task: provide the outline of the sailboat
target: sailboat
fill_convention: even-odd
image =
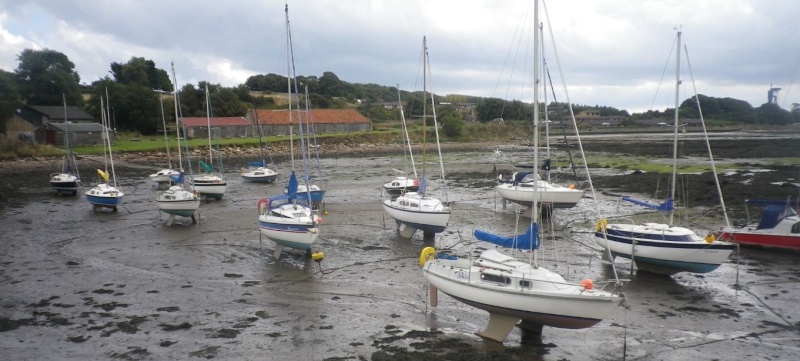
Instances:
[[[541,245],[537,213],[533,211],[530,225],[525,233],[510,237],[505,237],[478,230],[473,233],[477,239],[490,242],[506,248],[529,251],[529,259],[523,261],[494,249],[484,250],[477,256],[438,252],[432,247],[427,247],[422,250],[419,261],[430,289],[431,306],[437,307],[439,290],[461,302],[489,312],[489,323],[484,330],[477,332],[479,336],[502,343],[516,325],[540,333],[544,326],[571,329],[578,329],[590,327],[600,322],[615,309],[625,298],[621,295],[594,288],[594,283],[588,279],[575,283],[568,282],[560,275],[538,264],[536,249]],[[534,151],[534,167],[538,166],[539,83],[539,33],[534,34],[534,64],[535,84],[533,105]],[[540,206],[538,197],[533,197],[531,207],[535,210]],[[534,23],[538,24],[538,3],[534,7]]]
[[[75,158],[71,148],[69,129],[69,121],[67,115],[67,110],[65,96],[62,95],[64,106],[65,140],[65,145],[67,149],[67,154],[63,157],[60,173],[50,173],[50,182],[51,188],[59,194],[67,194],[76,195],[77,191],[80,186],[80,178]]]
[[[205,87],[206,103],[206,109],[208,124],[208,134],[209,164],[199,160],[200,167],[204,169],[206,173],[200,175],[193,178],[192,183],[194,189],[202,195],[208,198],[218,199],[222,199],[227,189],[227,183],[224,179],[221,164],[219,174],[212,173],[214,170],[213,166],[214,152],[211,140],[211,135],[213,131],[211,124],[211,112],[210,97],[207,83]]]
[[[241,176],[246,181],[257,183],[272,183],[277,179],[278,173],[274,170],[268,167],[266,160],[264,157],[264,145],[262,139],[263,132],[262,131],[262,127],[258,119],[258,112],[254,111],[259,134],[259,142],[261,153],[261,160],[259,161],[248,163],[249,169],[246,171],[242,171]]]
[[[407,192],[417,192],[419,188],[419,182],[415,163],[414,162],[413,154],[409,135],[403,109],[402,100],[400,96],[399,83],[398,85],[398,103],[400,110],[402,125],[404,135],[404,148],[408,145],[408,153],[413,171],[415,177],[411,178],[405,175],[397,176],[391,181],[384,184],[383,189],[391,196],[399,196]],[[398,173],[406,174],[406,173],[395,169],[394,171]]]
[[[673,147],[673,161],[670,194],[666,201],[657,205],[623,196],[624,200],[669,214],[668,223],[649,222],[640,224],[622,223],[610,223],[605,219],[600,219],[596,225],[596,243],[607,250],[613,260],[616,256],[631,259],[639,269],[659,274],[670,275],[682,272],[707,273],[715,270],[726,261],[736,246],[730,243],[719,241],[711,234],[704,238],[687,228],[674,225],[674,203],[677,175],[677,154],[679,122],[679,111],[681,32],[677,31],[677,44]],[[714,171],[715,182],[719,183]],[[713,157],[711,163],[713,167]]]
[[[184,174],[181,170],[177,175],[170,175],[169,178],[173,185],[166,190],[157,192],[156,199],[159,211],[169,214],[167,225],[172,225],[176,216],[190,217],[195,224],[196,222],[195,214],[200,205],[200,198],[199,193],[186,189],[185,184]],[[180,117],[179,108],[179,94],[175,90],[175,103],[176,133],[179,165],[183,170],[183,161],[181,151],[181,142],[180,131],[181,127],[179,121]],[[176,87],[178,85],[173,64],[172,70],[174,82]],[[189,164],[189,169],[191,173],[191,164]]]
[[[104,130],[104,162],[106,165],[105,170],[97,169],[97,173],[100,178],[99,183],[85,192],[86,199],[93,205],[93,210],[98,211],[104,208],[108,208],[115,212],[118,211],[118,207],[122,202],[124,193],[117,188],[117,184],[114,167],[113,158],[109,133],[108,116],[104,102],[101,96],[101,119]],[[113,184],[109,184],[109,179],[113,180]],[[108,164],[110,164],[110,174],[108,168]],[[106,155],[108,160],[106,163]]]
[[[159,184],[163,184],[171,182],[171,177],[180,175],[181,171],[173,169],[169,143],[163,104],[163,100],[160,93],[159,98],[161,109],[162,121],[162,125],[164,132],[164,139],[168,164],[168,168],[162,169],[153,174],[148,175],[150,180]],[[180,147],[179,138],[178,140],[178,148]]]
[[[290,133],[290,144],[292,163],[293,168],[289,178],[286,194],[260,199],[257,203],[260,234],[275,242],[276,246],[273,255],[276,259],[280,258],[283,248],[287,247],[304,250],[310,255],[312,245],[318,237],[319,233],[318,225],[323,220],[312,210],[310,197],[307,192],[302,197],[298,191],[299,182],[294,167],[293,127],[292,122],[293,116],[291,94],[298,94],[295,75],[294,93],[292,90],[293,60],[288,10],[288,3],[285,10],[287,40],[287,91],[290,96],[288,108],[288,114]],[[302,130],[302,119],[298,110],[298,120],[300,132],[301,147],[303,158],[305,158],[304,141]],[[304,182],[308,182],[308,176],[303,176]],[[306,165],[303,169],[307,172]]]
[[[422,177],[420,181],[416,192],[408,192],[396,198],[385,199],[382,204],[385,211],[388,215],[396,220],[400,236],[406,238],[412,237],[416,230],[422,230],[425,238],[431,237],[435,234],[443,232],[448,225],[451,213],[451,209],[447,203],[427,194],[426,173],[426,142],[425,125],[423,131]],[[426,37],[423,38],[423,122],[427,123],[426,115],[428,71],[429,67]],[[431,93],[433,128],[435,129],[442,181],[445,182],[443,162],[439,145],[438,127],[433,99],[433,93]],[[445,194],[446,198],[446,183],[444,183]]]

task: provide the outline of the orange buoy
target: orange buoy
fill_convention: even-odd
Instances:
[[[580,283],[580,284],[584,289],[589,290],[593,289],[593,281],[590,279],[583,279]]]

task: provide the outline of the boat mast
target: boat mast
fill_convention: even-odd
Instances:
[[[295,171],[295,167],[293,141],[293,130],[292,107],[292,97],[291,74],[291,66],[290,62],[291,50],[291,41],[288,10],[288,2],[285,6],[286,41],[286,49],[287,85],[288,107],[288,117],[290,137],[290,156],[292,168],[292,171]]]
[[[400,93],[399,84],[397,84],[398,102],[400,108],[400,112],[404,134],[405,136],[405,142],[408,146],[409,156],[411,160],[412,167],[414,174],[414,179],[418,178],[412,150],[411,143],[406,123],[404,115],[403,107],[401,98]]]
[[[209,158],[209,165],[213,165],[213,153],[211,139],[211,133],[212,131],[210,118],[210,99],[209,94],[208,85],[206,82],[205,87],[205,95],[206,107],[208,127],[208,136]]]
[[[421,194],[424,196],[427,189],[426,171],[426,167],[427,159],[426,161],[427,125],[427,112],[426,108],[427,102],[427,57],[428,55],[426,42],[426,38],[427,37],[423,36],[423,112],[422,116],[423,132],[422,177],[422,181],[426,182],[425,186]]]
[[[438,124],[436,115],[436,111],[434,98],[434,94],[431,85],[431,91],[430,95],[433,123],[436,139],[437,150],[443,186],[445,202],[449,201],[448,200],[447,193],[447,186],[446,182],[441,149],[440,140],[439,142]],[[429,61],[429,57],[426,56],[426,62],[428,71],[430,71]],[[427,49],[425,54],[427,55]]]
[[[180,131],[181,127],[179,121],[180,123],[179,110],[179,101],[178,86],[176,74],[174,67],[174,61],[171,64],[173,78],[174,88],[173,92],[176,124],[176,137],[178,153],[179,165],[179,171],[183,172],[182,159],[180,140]]]
[[[63,106],[64,112],[65,136],[65,145],[68,151],[66,162],[62,165],[62,173],[71,173],[71,165],[72,153],[69,141],[69,130],[68,125],[69,123],[67,115],[67,107],[66,102],[65,95],[66,94],[62,93]],[[63,168],[66,167],[66,169]]]
[[[163,104],[163,100],[160,92],[158,96],[159,97],[161,113],[162,117],[162,124],[164,132],[164,138],[166,147],[166,151],[168,159],[168,168],[172,170],[172,165],[171,160],[169,143],[168,142],[168,138],[166,124],[164,109]]]
[[[533,136],[534,158],[533,162],[534,168],[534,174],[538,174],[538,159],[539,153],[538,148],[539,102],[540,70],[540,49],[539,44],[541,40],[538,31],[534,31],[534,67],[533,72],[534,76],[533,101]],[[537,195],[534,194],[532,205],[531,222],[535,224],[538,220],[540,213],[538,207]],[[534,2],[534,24],[539,25],[538,0]],[[534,265],[538,263],[537,257],[537,253],[533,248],[533,242],[531,242],[532,260]],[[537,176],[534,182],[534,192],[539,192],[539,180]]]
[[[542,70],[543,88],[545,127],[546,161],[551,161],[549,135],[549,120],[547,94],[547,76],[546,71],[547,67],[545,59],[544,49],[544,41],[543,24],[538,24],[538,29],[541,41],[540,41],[542,61]],[[551,174],[548,166],[546,173],[546,179],[549,183],[551,180]],[[539,171],[537,168],[537,175]]]
[[[680,77],[680,62],[681,57],[680,53],[681,47],[681,31],[678,29],[677,36],[676,63],[675,97],[674,102],[674,122],[673,126],[674,130],[673,151],[673,165],[672,178],[670,186],[670,194],[669,199],[675,202],[675,196],[677,173],[677,148],[678,144],[679,110],[679,91],[681,82]],[[669,225],[672,226],[674,218],[674,207],[671,207],[669,211]]]

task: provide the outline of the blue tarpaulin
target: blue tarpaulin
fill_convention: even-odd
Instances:
[[[526,250],[538,249],[540,245],[538,233],[538,224],[533,223],[525,233],[509,237],[497,235],[476,229],[473,234],[476,239],[483,241],[488,242],[508,248]]]

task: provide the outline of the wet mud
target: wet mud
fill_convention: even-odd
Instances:
[[[21,167],[3,173],[0,226],[0,354],[7,360],[161,360],[165,359],[382,360],[653,360],[720,359],[799,360],[800,312],[797,307],[800,260],[796,254],[744,249],[716,271],[705,275],[680,274],[668,278],[631,270],[631,263],[617,259],[616,270],[601,260],[591,232],[598,213],[637,213],[633,207],[619,204],[613,193],[639,191],[652,196],[653,187],[623,188],[646,180],[619,181],[633,174],[613,174],[593,176],[598,189],[597,206],[587,197],[576,208],[554,212],[540,256],[544,266],[562,273],[568,280],[621,278],[630,280],[624,290],[628,301],[601,323],[584,331],[546,328],[540,336],[515,330],[503,344],[473,335],[486,324],[487,314],[440,294],[437,308],[428,305],[424,278],[417,262],[422,247],[488,247],[473,240],[472,231],[477,228],[510,235],[527,220],[516,218],[514,205],[503,205],[493,192],[495,172],[506,172],[531,149],[523,146],[492,144],[446,152],[448,200],[453,202],[453,216],[446,232],[426,241],[418,234],[410,240],[398,238],[392,221],[382,211],[380,186],[395,175],[391,169],[404,169],[402,154],[339,155],[321,158],[328,191],[317,249],[326,255],[319,265],[297,251],[285,250],[280,261],[272,258],[273,243],[258,236],[256,199],[281,193],[290,167],[287,161],[277,164],[280,180],[271,185],[244,183],[236,171],[247,159],[227,159],[229,189],[223,200],[202,203],[197,225],[182,217],[170,228],[154,203],[157,188],[145,178],[159,166],[130,161],[116,169],[126,199],[118,212],[94,212],[83,197],[59,196],[49,190],[46,177],[54,168]],[[797,168],[765,172],[796,181]],[[709,215],[695,226],[713,228],[722,224],[719,218]],[[696,200],[698,211],[706,215],[713,205]],[[444,193],[442,184],[434,181],[431,192]],[[92,174],[91,163],[82,165],[81,174]],[[719,155],[728,159],[752,159],[744,155]],[[727,187],[742,180],[729,177]],[[781,187],[764,179],[765,187]]]

